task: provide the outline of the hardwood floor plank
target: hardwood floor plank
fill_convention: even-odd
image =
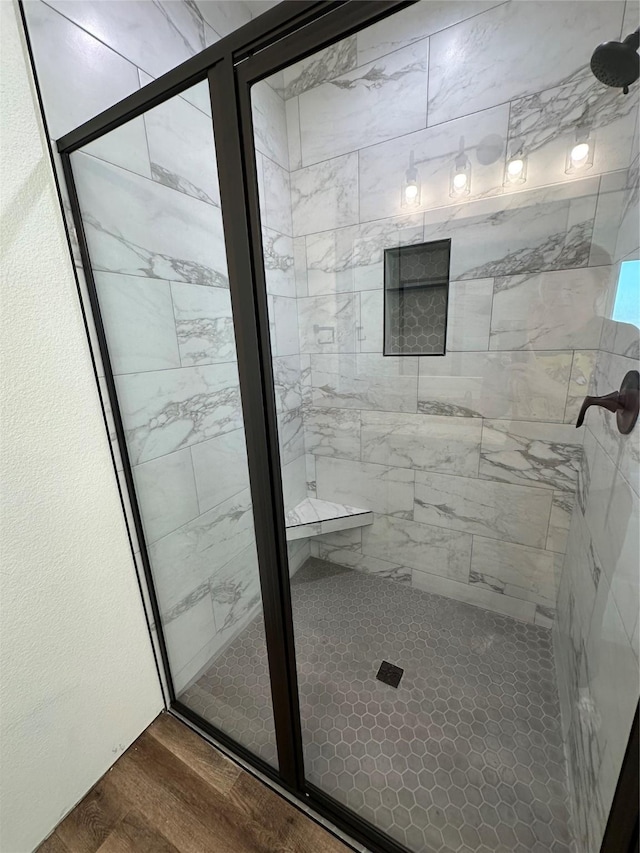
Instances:
[[[132,761],[136,762],[154,784],[159,784],[179,801],[183,809],[201,823],[212,835],[226,842],[231,853],[242,853],[251,851],[257,853],[273,853],[271,833],[265,833],[261,826],[256,826],[235,808],[231,799],[219,793],[146,732],[137,740],[138,748],[132,754]]]
[[[312,850],[316,853],[348,853],[349,849],[338,839],[313,821],[302,812],[248,773],[242,773],[229,795],[234,807],[244,815],[245,820],[264,827],[272,836],[275,849],[281,850],[285,853],[305,853]]]
[[[98,853],[180,853],[179,849],[172,844],[155,828],[149,825],[142,815],[135,811],[131,811],[124,817],[98,849]]]
[[[147,730],[149,734],[177,757],[205,781],[221,793],[228,792],[243,771],[198,735],[170,714],[162,713]]]
[[[57,829],[56,834],[73,853],[95,853],[115,826],[130,809],[130,805],[119,790],[110,784],[108,775],[103,777],[81,802],[62,822]]]
[[[59,837],[56,831],[38,847],[36,853],[70,853],[69,849]]]
[[[348,853],[348,848],[267,786],[235,764],[173,717],[163,714],[136,741],[39,849],[39,853]]]

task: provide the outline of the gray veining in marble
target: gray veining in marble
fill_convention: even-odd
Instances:
[[[311,355],[311,364],[313,404],[318,407],[328,407],[415,412],[417,407],[418,365],[416,359],[406,358],[385,359],[381,354],[347,354]]]
[[[511,483],[573,493],[576,487],[582,455],[582,435],[572,425],[502,420],[485,420],[483,424],[479,473],[480,477]]]
[[[322,456],[316,458],[317,497],[323,500],[336,501],[391,516],[411,518],[413,514],[414,488],[414,471],[388,466]]]
[[[556,571],[555,566],[558,556],[552,552],[474,535],[470,583],[487,587],[508,596],[524,599],[554,608],[556,599]]]
[[[428,41],[423,41],[394,52],[369,64],[352,69],[299,95],[299,109],[302,163],[306,166],[425,127],[427,108],[427,85]]]
[[[610,286],[610,271],[607,266],[495,278],[491,319],[490,350],[539,349],[595,349],[599,345],[604,310]]]
[[[230,295],[228,290],[174,282],[170,285],[175,316],[175,326],[182,365],[186,366],[224,362],[234,362],[236,358],[235,341]]]
[[[392,465],[413,470],[434,471],[473,477],[477,476],[478,470],[482,424],[481,419],[453,418],[427,415],[362,411],[361,415],[362,421],[362,461]]]
[[[203,513],[249,487],[249,480],[244,429],[236,429],[191,446],[191,452],[200,513]]]
[[[216,207],[165,186],[110,165],[78,151],[71,156],[93,265],[96,269],[228,288],[225,246],[220,212]]]
[[[239,428],[242,424],[241,407],[237,368],[235,363],[228,363],[117,376],[117,389],[131,463],[136,464]]]
[[[316,52],[307,58],[287,67],[284,71],[284,98],[287,100],[325,82],[355,66],[356,62],[356,36],[350,36],[323,50]]]
[[[118,374],[180,367],[180,358],[169,282],[106,272],[95,272],[94,277],[105,327],[113,373]]]
[[[552,495],[539,489],[503,484],[490,481],[421,471],[416,471],[414,520],[418,522],[539,548],[545,548],[551,507]]]
[[[351,153],[291,172],[291,201],[293,221],[293,235],[297,236],[353,224],[358,221],[358,153]]]
[[[572,358],[570,352],[539,351],[467,353],[450,353],[442,358],[420,358],[420,373],[418,389],[418,411],[427,414],[559,422],[563,419]]]

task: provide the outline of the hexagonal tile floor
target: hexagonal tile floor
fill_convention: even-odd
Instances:
[[[417,853],[571,853],[564,761],[550,631],[438,596],[312,558],[293,576],[292,590],[307,779]],[[275,752],[262,619],[256,619],[180,699],[273,763]],[[375,676],[383,659],[405,669],[397,689],[376,680]]]

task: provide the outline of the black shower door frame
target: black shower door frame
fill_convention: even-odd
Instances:
[[[414,0],[287,0],[59,139],[57,143],[65,179],[102,360],[149,597],[170,698],[170,710],[281,787],[376,853],[410,853],[402,846],[307,781],[305,777],[277,423],[251,103],[251,86],[272,74],[418,1]],[[71,162],[70,154],[205,79],[209,84],[234,327],[256,539],[278,758],[277,770],[180,702],[173,686],[167,650],[115,384]],[[627,815],[608,827],[601,853],[632,853],[633,831],[637,840],[637,749],[628,749],[611,815]],[[637,743],[637,714],[634,729]]]

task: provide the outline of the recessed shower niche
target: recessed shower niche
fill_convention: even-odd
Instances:
[[[384,276],[384,355],[445,355],[451,240],[447,239],[385,249]]]

